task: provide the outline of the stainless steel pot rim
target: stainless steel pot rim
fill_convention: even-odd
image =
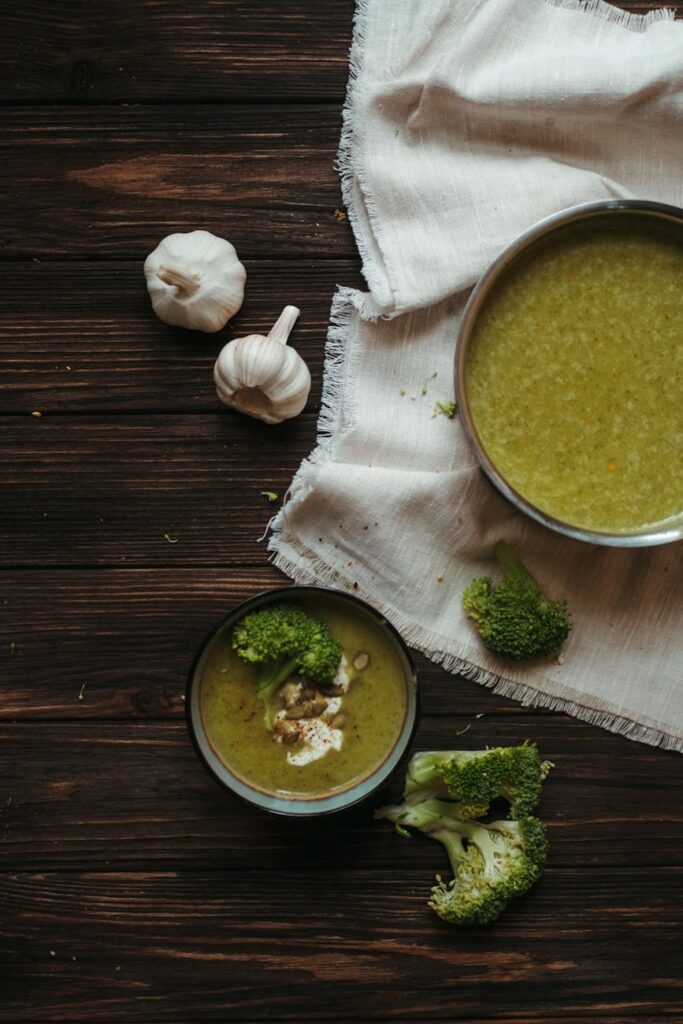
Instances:
[[[590,530],[561,521],[546,513],[531,503],[505,480],[487,454],[479,438],[470,413],[465,384],[465,366],[467,350],[473,327],[481,307],[497,279],[513,260],[535,242],[557,229],[570,223],[594,219],[615,213],[640,214],[679,224],[683,230],[683,208],[647,200],[625,200],[618,199],[581,204],[555,213],[537,222],[518,236],[489,266],[474,288],[466,305],[458,332],[455,359],[455,392],[458,405],[458,414],[468,441],[482,469],[498,490],[518,509],[545,526],[566,536],[598,545],[635,548],[663,544],[683,538],[683,512],[670,523],[637,532],[611,533]]]

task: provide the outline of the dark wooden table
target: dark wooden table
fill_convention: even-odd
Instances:
[[[359,263],[348,225],[334,216],[342,201],[333,169],[352,20],[351,0],[120,0],[116,3],[5,0],[0,17],[0,97],[3,122],[0,221],[1,394],[0,843],[1,1021],[152,1022],[374,1020],[612,1024],[683,1020],[681,941],[683,868],[680,759],[556,714],[523,708],[421,662],[424,714],[417,743],[447,747],[466,725],[472,746],[534,739],[558,766],[542,800],[553,846],[547,874],[535,891],[490,929],[459,932],[442,925],[424,904],[433,875],[445,867],[439,847],[426,841],[401,842],[365,810],[300,826],[264,816],[228,797],[202,772],[185,733],[182,696],[187,665],[204,634],[231,605],[281,580],[258,539],[272,511],[260,491],[283,491],[314,441],[327,313],[335,283],[359,283]],[[214,396],[210,369],[222,339],[170,330],[152,315],[142,278],[142,260],[164,234],[205,227],[233,240],[249,271],[247,298],[227,337],[267,330],[288,301],[303,309],[293,340],[311,366],[315,385],[302,417],[275,430],[223,410]],[[622,5],[642,12],[654,3]]]

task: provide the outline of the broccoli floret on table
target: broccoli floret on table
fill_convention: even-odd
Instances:
[[[410,805],[432,797],[456,800],[457,816],[468,819],[486,814],[492,801],[499,797],[505,798],[511,805],[510,816],[515,817],[531,814],[540,799],[542,784],[552,766],[550,762],[541,760],[535,744],[525,743],[514,747],[469,751],[426,752],[415,754],[409,763],[403,796]]]
[[[449,883],[437,878],[438,883],[432,890],[429,905],[441,918],[450,923],[464,925],[481,925],[490,923],[498,917],[510,900],[523,894],[539,879],[547,852],[547,843],[544,824],[536,817],[528,816],[485,824],[478,821],[465,821],[455,815],[453,803],[429,798],[418,805],[405,804],[380,809],[375,816],[393,821],[405,832],[410,828],[418,829],[443,844],[449,856],[454,877]]]
[[[428,904],[446,922],[463,925],[483,925],[495,920],[510,900],[525,893],[540,877],[548,847],[544,824],[530,813],[539,801],[542,785],[552,765],[549,761],[541,761],[535,744],[526,742],[518,746],[475,751],[448,751],[417,753],[411,759],[405,779],[403,804],[377,809],[375,817],[391,820],[399,834],[410,837],[410,829],[416,829],[437,840],[446,848],[454,875],[450,882],[445,882],[438,876]],[[502,796],[510,803],[509,819],[490,822],[472,819],[488,813],[491,802]]]
[[[319,683],[328,682],[335,676],[342,656],[341,645],[324,623],[293,602],[283,602],[247,614],[233,629],[232,645],[238,656],[245,661],[263,665],[257,688],[258,695],[266,705],[266,722],[270,721],[270,700],[279,687],[295,672]]]
[[[557,653],[569,634],[573,624],[565,601],[551,601],[542,592],[511,546],[502,541],[495,546],[495,553],[505,578],[495,586],[490,577],[475,578],[463,593],[463,604],[466,614],[473,619],[484,644],[492,653],[504,659],[524,661]]]

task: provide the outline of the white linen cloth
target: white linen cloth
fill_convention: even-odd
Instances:
[[[683,543],[638,550],[607,549],[565,539],[516,512],[488,483],[478,469],[457,420],[431,414],[436,400],[453,397],[452,370],[457,323],[469,289],[500,250],[524,229],[549,213],[586,201],[632,196],[683,205],[683,26],[664,11],[643,18],[593,0],[362,0],[358,8],[339,162],[345,198],[370,292],[341,288],[333,301],[317,449],[299,470],[269,540],[275,563],[297,581],[329,584],[356,593],[384,611],[411,644],[441,664],[526,703],[556,708],[641,741],[683,750]],[[491,548],[500,537],[512,542],[550,597],[566,597],[576,623],[559,664],[553,658],[530,665],[513,665],[488,655],[461,607],[462,590],[475,575],[496,574]]]

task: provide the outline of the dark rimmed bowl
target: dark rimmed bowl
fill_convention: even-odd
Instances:
[[[598,222],[606,218],[647,219],[666,223],[675,228],[683,241],[683,209],[651,201],[639,200],[610,200],[575,206],[541,220],[520,235],[502,252],[481,277],[468,300],[458,332],[455,359],[455,390],[461,424],[481,468],[498,490],[517,508],[542,524],[566,536],[600,545],[631,548],[663,544],[683,538],[683,512],[672,521],[638,530],[612,533],[592,530],[562,521],[544,512],[511,485],[488,455],[475,426],[468,402],[465,371],[468,351],[478,316],[495,285],[511,264],[538,242],[574,224]]]
[[[355,596],[328,588],[293,585],[272,590],[256,595],[236,607],[218,623],[203,642],[193,662],[187,683],[185,704],[187,724],[195,750],[207,770],[223,787],[252,804],[272,813],[296,817],[309,817],[341,811],[368,798],[388,781],[411,744],[418,721],[419,707],[416,670],[408,648],[396,630],[379,611]],[[205,661],[217,638],[227,633],[247,613],[285,599],[289,600],[317,595],[351,605],[373,620],[389,639],[404,669],[406,688],[406,713],[399,736],[383,762],[369,775],[345,789],[337,789],[328,795],[313,796],[285,795],[268,792],[250,785],[237,775],[220,759],[209,741],[202,718],[201,705],[201,681]]]

